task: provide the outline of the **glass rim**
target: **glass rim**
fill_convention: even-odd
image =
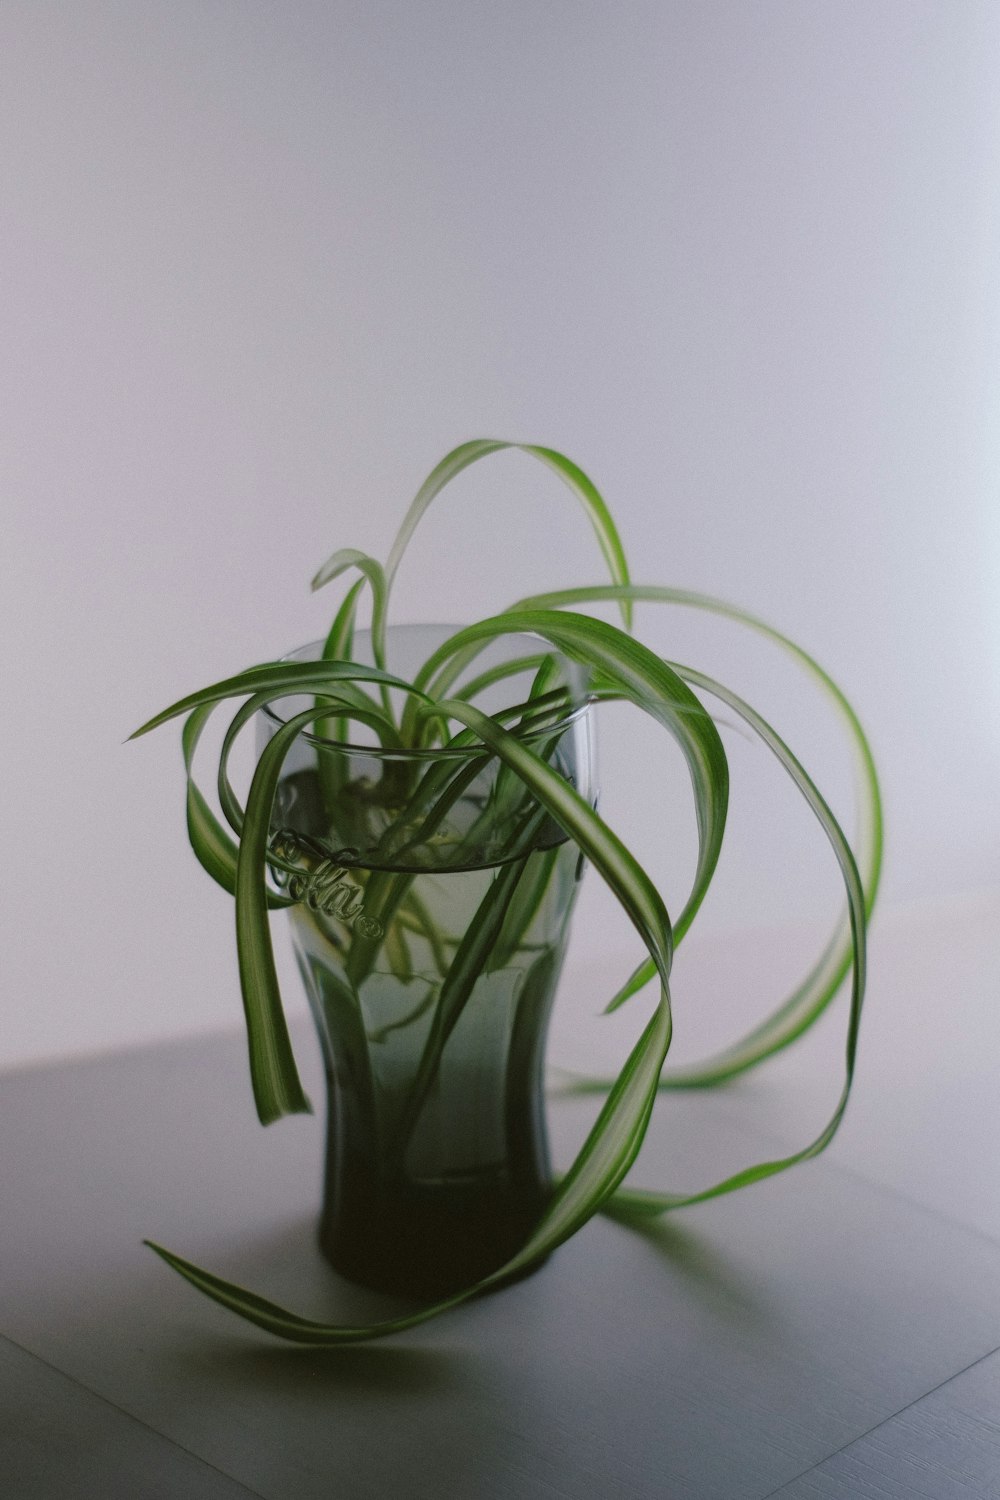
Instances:
[[[367,745],[325,737],[303,727],[296,737],[318,748],[356,756],[365,756],[386,761],[406,762],[448,759],[486,759],[494,754],[482,739],[466,746],[415,747],[399,749],[378,744]],[[515,736],[520,742],[529,744],[546,735],[563,733],[586,715],[595,701],[593,694],[587,693],[573,709],[552,723]],[[325,641],[317,639],[293,649],[278,658],[283,662],[305,659],[301,654],[316,646],[321,651]],[[273,703],[265,703],[259,711],[279,727],[288,723],[288,719],[275,710]],[[442,629],[455,634],[465,627],[421,622],[412,628]],[[549,654],[564,656],[542,638],[529,631],[518,631],[510,633],[532,638],[549,648]],[[389,632],[409,629],[406,625],[388,626]],[[336,717],[336,707],[331,707],[330,717]],[[288,696],[310,696],[303,692]]]

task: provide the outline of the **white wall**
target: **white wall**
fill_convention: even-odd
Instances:
[[[221,1026],[239,1017],[230,902],[199,873],[184,843],[180,750],[172,729],[123,748],[134,725],[180,693],[323,631],[329,603],[305,592],[313,568],[338,544],[384,553],[408,495],[447,446],[474,435],[543,441],[571,453],[600,483],[620,520],[637,577],[717,592],[760,611],[816,652],[854,697],[882,762],[889,824],[886,899],[898,901],[1000,880],[1000,510],[998,506],[998,132],[1000,7],[968,0],[696,0],[642,4],[208,0],[10,0],[0,9],[2,285],[0,484],[4,510],[3,650],[8,716],[1,751],[5,861],[1,1064]],[[556,484],[510,454],[462,480],[428,523],[400,577],[397,617],[462,619],[532,589],[600,578],[596,549]],[[737,739],[733,847],[704,921],[712,932],[814,912],[836,888],[764,757]],[[820,709],[766,656],[705,623],[648,618],[648,638],[666,653],[725,671],[776,718],[848,815],[846,768]],[[664,839],[643,803],[649,785],[670,828],[681,814],[649,742],[614,723],[607,738],[605,808],[678,893],[691,846],[686,823]],[[620,942],[617,928],[588,921],[582,943]]]

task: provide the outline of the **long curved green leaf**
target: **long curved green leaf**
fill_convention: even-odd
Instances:
[[[431,1024],[403,1112],[400,1117],[389,1157],[402,1158],[440,1064],[444,1048],[473,992],[485,964],[498,939],[511,901],[524,872],[525,860],[505,865],[488,887],[476,912],[468,924],[449,967],[434,1008]]]
[[[579,792],[530,748],[472,706],[452,700],[441,704],[441,709],[466,724],[517,774],[546,810],[561,824],[615,895],[650,951],[661,982],[661,997],[657,1009],[624,1066],[573,1165],[563,1179],[546,1215],[521,1251],[486,1283],[490,1284],[524,1268],[571,1235],[623,1179],[637,1153],[655,1100],[656,1082],[669,1045],[672,1026],[668,985],[673,946],[670,924],[659,893],[640,864]],[[706,809],[705,842],[710,846],[721,844],[724,802],[716,801]]]
[[[306,709],[281,725],[261,752],[249,792],[237,858],[235,901],[238,961],[246,1021],[254,1097],[261,1123],[268,1124],[288,1113],[309,1112],[310,1106],[301,1088],[285,1022],[267,920],[266,857],[271,811],[284,759],[302,728],[329,712],[328,705]]]
[[[852,986],[846,1045],[845,1081],[835,1109],[823,1130],[805,1147],[793,1153],[743,1170],[707,1189],[683,1194],[665,1194],[642,1190],[621,1190],[605,1211],[623,1218],[647,1217],[726,1194],[773,1175],[819,1154],[833,1137],[845,1112],[852,1086],[866,981],[866,900],[863,884],[850,846],[830,808],[796,757],[772,727],[740,697],[705,675],[688,668],[679,669],[688,680],[723,701],[745,721],[776,756],[819,821],[837,859],[846,891],[852,937]]]
[[[271,811],[284,759],[301,729],[330,713],[329,702],[303,711],[281,725],[260,754],[243,816],[237,861],[235,891],[238,962],[247,1027],[252,1084],[259,1117],[265,1125],[288,1113],[308,1111],[309,1105],[300,1085],[285,1023],[267,920],[266,855]],[[367,669],[356,670],[352,664],[322,663],[327,676],[318,675],[315,690],[320,691],[332,680],[336,686],[355,674],[367,677]],[[285,695],[271,682],[238,711],[235,723],[261,706],[263,698]],[[364,713],[335,694],[339,711],[353,715]],[[389,675],[379,671],[373,680],[385,680]],[[291,688],[297,689],[302,673],[298,673]],[[407,683],[398,683],[404,690],[413,691]]]
[[[194,779],[193,758],[204,726],[217,704],[208,703],[192,711],[185,721],[182,736],[182,743],[187,781],[186,804],[186,818],[189,841],[194,853],[204,869],[229,894],[235,896],[238,848],[218,820]],[[268,908],[281,908],[292,904],[290,898],[268,889],[267,900]]]
[[[363,575],[349,589],[336,614],[320,653],[323,660],[350,660],[353,654],[356,610],[360,595],[368,580]],[[346,722],[336,717],[318,722],[316,727],[318,735],[341,742],[347,738]],[[335,795],[338,789],[335,770],[332,774],[330,765],[321,762],[320,769],[321,782],[331,795]],[[387,705],[383,697],[383,709]]]
[[[354,638],[355,619],[358,600],[367,580],[363,575],[352,585],[339,608],[326,638],[321,655],[324,660],[346,660],[352,658]]]
[[[536,671],[547,658],[539,653],[520,657],[500,663],[478,674],[464,683],[454,696],[470,701],[491,686],[510,677],[528,671]]]
[[[552,610],[517,610],[487,619],[456,633],[429,657],[413,684],[440,699],[452,679],[455,662],[462,660],[466,647],[502,634],[529,631],[543,637],[568,656],[601,673],[625,696],[660,722],[677,741],[685,757],[693,784],[699,840],[698,860],[692,890],[674,927],[675,937],[688,930],[706,894],[719,857],[728,801],[728,765],[717,727],[698,699],[666,663],[643,645],[614,626],[587,616]]]
[[[391,587],[398,567],[416,527],[433,501],[456,476],[473,463],[498,451],[517,449],[533,457],[548,467],[566,484],[582,506],[592,526],[614,583],[627,586],[629,579],[628,567],[622,542],[607,506],[593,482],[576,464],[556,450],[538,445],[481,439],[463,443],[447,454],[431,472],[418,491],[406,514],[391,548],[385,570],[387,592]],[[453,667],[453,680],[475,657],[481,646],[473,642]],[[404,738],[411,739],[415,721],[414,704],[407,704],[403,719]],[[618,602],[626,629],[631,627],[632,614],[630,601],[624,594]]]
[[[298,1078],[283,1012],[267,919],[266,856],[271,810],[285,756],[302,728],[329,712],[328,704],[303,711],[282,725],[262,751],[252,781],[243,820],[237,860],[235,896],[238,961],[247,1028],[251,1077],[259,1118],[266,1125],[288,1113],[308,1112],[310,1108]]]
[[[277,1304],[201,1268],[149,1239],[143,1242],[168,1265],[198,1290],[225,1308],[267,1332],[291,1342],[307,1346],[329,1348],[365,1342],[397,1334],[418,1326],[477,1295],[479,1288],[473,1288],[408,1315],[364,1325],[323,1324],[286,1310]]]
[[[613,579],[620,584],[628,583],[629,573],[621,539],[607,506],[595,485],[579,467],[564,455],[553,449],[536,445],[482,439],[465,442],[449,452],[435,467],[424,481],[407,512],[391,548],[385,567],[386,585],[390,588],[406,548],[418,524],[432,502],[455,477],[474,462],[502,450],[517,449],[537,459],[551,469],[569,488],[582,505],[594,530]],[[631,623],[630,601],[623,599],[621,609],[626,627]]]
[[[237,945],[240,979],[246,1022],[252,1085],[259,1119],[265,1126],[288,1113],[311,1112],[311,1107],[301,1087],[288,1034],[274,962],[267,915],[265,869],[271,810],[283,762],[299,731],[326,711],[315,707],[294,716],[278,730],[262,751],[251,783],[238,853],[235,894]]]
[[[129,736],[129,740],[136,739],[174,718],[207,704],[269,690],[277,697],[286,689],[290,692],[321,692],[329,684],[355,680],[373,682],[396,688],[419,697],[427,696],[403,680],[377,667],[369,667],[350,662],[318,661],[301,662],[283,661],[261,664],[188,695],[149,719]]]
[[[492,955],[492,966],[498,970],[510,963],[523,943],[546,897],[560,849],[556,846],[536,853],[533,871],[526,871],[514,894],[503,931]]]
[[[312,590],[316,591],[352,567],[360,570],[370,587],[372,594],[372,612],[371,639],[374,661],[378,667],[385,669],[386,617],[388,602],[388,585],[384,569],[376,559],[356,548],[343,548],[336,551],[317,572],[311,583]],[[338,635],[353,637],[353,625],[356,600],[355,585],[349,592],[338,611],[323,649],[323,656],[325,660]],[[392,721],[392,709],[387,687],[383,684],[380,691],[384,714]]]
[[[372,594],[372,647],[376,665],[385,668],[385,631],[388,588],[386,574],[381,564],[371,556],[355,548],[341,548],[332,554],[314,576],[311,585],[313,591],[318,590],[350,568],[357,568],[368,581]],[[335,621],[335,627],[340,620],[342,629],[347,620],[342,620],[343,606]],[[347,598],[352,597],[353,589]]]
[[[871,916],[880,882],[883,857],[883,822],[880,791],[872,751],[856,712],[836,682],[814,658],[784,634],[756,616],[722,600],[684,590],[648,585],[630,585],[627,592],[634,602],[664,603],[694,608],[723,616],[766,637],[794,658],[831,701],[845,731],[853,759],[858,802],[857,859],[864,889],[866,919]],[[719,1083],[753,1067],[797,1039],[819,1017],[837,993],[851,966],[852,936],[848,915],[839,918],[829,941],[811,969],[768,1018],[733,1044],[703,1062],[666,1072],[660,1083],[662,1089],[699,1088]],[[617,599],[620,591],[616,586],[600,585],[527,597],[515,609],[557,608]],[[654,975],[647,960],[640,965],[607,1007],[612,1011],[642,988]],[[570,1087],[588,1088],[580,1083]]]

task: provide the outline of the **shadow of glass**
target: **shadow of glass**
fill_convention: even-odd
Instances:
[[[229,1325],[239,1341],[220,1345],[215,1335],[210,1348],[173,1352],[171,1362],[234,1384],[252,1384],[259,1389],[306,1397],[313,1389],[366,1391],[379,1396],[445,1393],[463,1383],[462,1367],[468,1362],[464,1354],[445,1348],[414,1347],[393,1338],[324,1349],[274,1341],[248,1323],[233,1317]],[[216,1247],[191,1257],[215,1273],[308,1319],[345,1327],[365,1327],[412,1311],[421,1304],[381,1294],[350,1282],[334,1271],[320,1253],[316,1240],[316,1219],[304,1218],[255,1234],[252,1243]]]
[[[761,1294],[760,1284],[751,1280],[730,1257],[723,1255],[710,1240],[669,1218],[630,1221],[622,1217],[608,1216],[621,1228],[637,1236],[654,1249],[666,1264],[682,1278],[707,1307],[721,1317],[736,1318],[745,1326],[772,1326],[778,1315],[778,1308]]]
[[[170,1361],[179,1373],[187,1365],[203,1379],[209,1375],[215,1388],[229,1387],[244,1394],[249,1390],[307,1406],[313,1397],[325,1402],[331,1394],[344,1393],[390,1401],[395,1397],[408,1400],[415,1395],[445,1397],[467,1388],[469,1359],[459,1352],[443,1348],[411,1348],[392,1342],[321,1349],[287,1345],[264,1347],[258,1344],[221,1347],[217,1341],[209,1352],[176,1351]]]

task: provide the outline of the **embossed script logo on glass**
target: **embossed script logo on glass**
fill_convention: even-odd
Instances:
[[[284,828],[273,832],[268,839],[269,862],[275,883],[295,902],[303,902],[310,909],[352,924],[361,936],[374,939],[382,936],[383,926],[364,912],[361,890],[351,879],[349,869],[340,861],[357,857],[355,849],[331,850],[320,841]],[[297,862],[310,857],[318,861],[311,869]]]

